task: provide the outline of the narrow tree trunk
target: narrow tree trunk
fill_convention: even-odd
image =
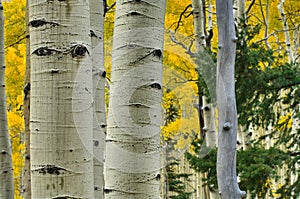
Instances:
[[[4,53],[5,55],[4,46],[4,19],[2,1],[0,0],[0,199],[14,199],[14,191],[12,161],[12,151],[11,144],[8,131],[6,103],[5,82],[5,58]]]
[[[25,79],[24,86],[25,84],[24,91],[24,101],[23,108],[25,129],[24,136],[25,152],[24,156],[25,156],[22,181],[22,195],[24,199],[31,199],[31,179],[30,158],[30,45],[29,32],[29,28],[27,24],[26,29],[26,35],[27,33],[26,42],[26,70]],[[26,1],[26,24],[30,23],[29,22],[29,18],[28,1]]]
[[[105,98],[105,77],[106,73],[104,67],[104,7],[103,0],[90,0],[90,11],[91,29],[90,33],[92,45],[91,53],[93,70],[93,96],[94,100],[93,127],[93,141],[94,167],[93,171],[94,175],[94,183],[95,199],[103,199],[104,195],[103,191],[104,187],[103,164],[104,154],[105,139],[106,129],[106,121]]]
[[[203,68],[199,70],[201,71],[208,70],[202,67],[214,67],[213,65],[209,66],[203,62],[204,58],[202,56],[207,56],[204,51],[204,47],[209,47],[206,46],[205,23],[206,19],[204,18],[203,1],[201,0],[192,0],[193,9],[194,27],[194,32],[196,44],[196,53],[201,56],[198,59],[200,64],[196,67]],[[200,127],[201,131],[205,136],[205,143],[206,143],[204,155],[207,155],[210,149],[216,146],[216,129],[214,115],[214,110],[211,104],[207,103],[207,98],[204,96],[199,96],[200,100],[198,111],[199,113],[199,118],[203,117],[203,123],[200,119]],[[205,191],[209,188],[203,185],[202,178],[205,178],[206,173],[200,173],[201,178],[198,182],[197,193],[197,197],[205,199],[209,198],[209,192]],[[203,74],[199,74],[200,79],[200,75],[205,75]],[[200,192],[198,189],[202,189]],[[199,90],[203,88],[198,88]]]
[[[194,27],[196,46],[196,51],[200,56],[198,61],[200,70],[199,78],[201,74],[205,78],[210,75],[212,75],[204,71],[212,71],[208,68],[214,67],[213,63],[210,58],[210,55],[206,54],[203,48],[208,48],[211,46],[206,46],[211,42],[207,42],[206,38],[210,36],[205,35],[205,29],[204,24],[205,26],[204,20],[205,22],[203,11],[204,13],[203,6],[202,8],[203,2],[200,0],[193,0],[192,4],[193,6]],[[216,146],[216,129],[214,115],[214,109],[212,104],[208,103],[206,96],[199,96],[202,97],[200,106],[198,109],[199,113],[199,117],[201,117],[201,111],[203,114],[203,119],[204,123],[201,127],[205,134],[206,145],[210,148]],[[206,61],[208,58],[210,61],[208,64]],[[213,96],[216,94],[212,93],[210,94]],[[206,83],[210,83],[208,80]],[[209,58],[202,57],[206,56]],[[214,91],[214,89],[211,90]]]
[[[163,47],[165,0],[132,1],[130,0],[117,0],[115,21],[113,55],[113,60],[108,121],[106,144],[105,175],[105,199],[121,199],[136,198],[155,199],[159,198],[160,178],[160,127],[161,121],[162,73],[162,61]]]
[[[219,127],[218,140],[217,171],[217,176],[219,192],[221,199],[240,199],[246,195],[245,191],[240,191],[237,181],[236,168],[236,155],[237,133],[237,117],[234,78],[234,68],[236,45],[236,38],[234,24],[232,0],[217,0],[217,17],[219,41],[218,46],[219,49],[218,54],[217,77],[217,94],[218,116],[218,123]]]
[[[91,51],[89,2],[84,0],[51,1],[29,0],[29,12],[31,63],[30,123],[31,135],[30,139],[31,165],[31,177],[32,199],[49,198],[53,199],[64,198],[94,198],[93,166],[92,125],[93,120],[92,111],[93,107],[92,74],[92,64],[89,56]]]
[[[291,41],[290,37],[289,28],[286,17],[284,10],[284,0],[280,0],[280,4],[279,2],[278,7],[281,16],[281,20],[283,24],[284,35],[285,37],[286,50],[288,55],[289,61],[290,63],[294,62],[294,59],[292,50],[291,45]]]

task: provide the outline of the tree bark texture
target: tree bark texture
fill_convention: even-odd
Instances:
[[[116,10],[113,46],[112,71],[107,133],[106,144],[105,175],[105,199],[155,199],[159,198],[160,179],[160,127],[161,121],[162,74],[162,59],[163,49],[164,27],[165,0],[143,0],[139,1],[125,0],[118,0],[116,4]]]
[[[5,62],[4,39],[4,19],[2,1],[0,0],[0,199],[13,199],[14,197],[13,171],[12,166],[12,151],[10,139],[8,129],[6,106],[5,75]]]
[[[217,167],[217,176],[220,199],[240,199],[246,195],[245,191],[240,191],[237,181],[236,166],[236,155],[237,133],[237,115],[235,93],[234,69],[236,45],[236,38],[234,24],[232,0],[217,0],[217,8],[218,40],[218,46],[217,79],[217,95],[218,117],[218,144]]]
[[[89,2],[84,0],[49,1],[37,0],[29,0],[29,18],[31,62],[30,128],[31,132],[30,142],[31,162],[31,177],[32,199],[55,198],[89,199],[94,198],[93,165],[93,147],[92,143],[93,107],[92,65],[90,57],[91,48]]]
[[[93,124],[93,155],[94,153],[93,162],[94,183],[95,199],[104,199],[104,194],[103,192],[104,186],[103,165],[104,157],[105,140],[106,128],[106,121],[105,98],[105,80],[106,74],[104,66],[104,7],[103,0],[90,0],[90,11],[91,29],[90,33],[91,37],[91,52],[93,72],[93,97],[94,101]]]
[[[31,179],[30,158],[30,41],[29,37],[27,37],[26,38],[26,69],[24,86],[24,100],[23,104],[24,108],[23,107],[24,118],[25,130],[24,134],[25,154],[24,167],[22,173],[22,195],[24,199],[31,199]],[[26,1],[26,24],[30,23],[29,22],[29,16],[28,1]],[[27,36],[29,36],[29,28],[30,27],[26,26],[26,32]]]
[[[198,63],[200,63],[199,65],[200,71],[206,71],[209,69],[204,69],[204,67],[214,67],[214,65],[209,65],[204,63],[205,58],[202,56],[210,56],[204,52],[204,47],[208,47],[205,38],[206,38],[205,31],[205,21],[206,21],[204,13],[203,6],[204,5],[202,0],[193,0],[192,3],[193,9],[194,27],[194,31],[196,46],[196,52],[199,56],[198,59],[199,59]],[[205,136],[205,143],[202,149],[200,156],[205,156],[212,148],[216,146],[216,130],[214,113],[214,109],[212,104],[208,103],[206,96],[199,96],[199,98],[203,98],[199,102],[200,107],[198,107],[199,118],[203,117],[203,127],[200,120],[200,126],[201,132],[203,132]],[[206,173],[201,173],[196,177],[201,178],[198,182],[197,191],[197,197],[205,199],[209,197],[208,187],[203,185],[202,178],[205,178]],[[205,78],[206,74],[202,74]],[[201,78],[200,75],[199,73],[199,78]],[[198,89],[203,89],[199,87]]]
[[[281,16],[281,20],[283,24],[284,35],[285,37],[286,51],[288,55],[289,61],[291,63],[295,62],[294,61],[293,52],[292,53],[291,42],[289,28],[286,16],[284,9],[284,0],[280,0],[279,5],[278,3],[278,8]]]

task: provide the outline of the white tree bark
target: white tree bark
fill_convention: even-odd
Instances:
[[[206,143],[204,155],[207,155],[210,149],[216,146],[216,130],[214,114],[214,110],[211,104],[207,102],[207,98],[204,96],[199,96],[202,97],[202,103],[198,110],[199,112],[199,117],[201,117],[201,111],[203,114],[204,126],[202,127],[200,126],[205,133],[205,143]],[[204,47],[206,44],[205,25],[204,20],[205,22],[204,15],[203,4],[202,0],[192,0],[193,9],[194,27],[194,31],[196,46],[196,53],[201,56],[205,56]],[[209,197],[206,191],[207,187],[203,185],[202,177],[203,179],[206,174],[200,174],[196,173],[197,177],[202,178],[198,181],[197,192],[197,197],[201,198],[205,198]],[[213,65],[209,66],[206,64],[200,64],[203,62],[202,59],[206,60],[199,56],[200,65],[197,67],[214,67]]]
[[[285,37],[286,50],[288,55],[289,61],[290,62],[294,62],[293,51],[292,53],[291,45],[291,41],[290,37],[289,28],[286,17],[284,10],[284,0],[280,0],[280,4],[279,2],[278,7],[281,16],[281,20],[283,24],[283,28]]]
[[[137,1],[129,0],[118,0],[116,4],[116,9],[113,50],[113,61],[111,82],[109,111],[106,144],[106,154],[104,174],[105,178],[105,198],[108,199],[155,199],[159,198],[160,178],[160,128],[161,120],[162,74],[162,63],[164,26],[165,0],[141,0]]]
[[[29,14],[31,62],[31,81],[30,118],[31,140],[30,146],[31,158],[32,199],[67,198],[81,199],[94,198],[93,166],[92,127],[93,118],[92,113],[93,104],[92,87],[92,66],[90,58],[90,47],[91,43],[90,32],[90,24],[89,3],[84,0],[49,1],[39,0],[29,0]]]
[[[2,1],[0,0],[0,199],[13,199],[14,197],[13,171],[12,166],[12,153],[11,144],[8,131],[6,103],[5,82],[5,58],[4,53],[5,55],[4,46],[4,17],[3,12]]]
[[[194,28],[194,33],[196,45],[196,51],[198,52],[203,49],[203,48],[205,45],[205,31],[204,20],[203,8],[203,4],[202,0],[193,0],[192,2],[193,10]]]
[[[105,197],[103,191],[104,187],[103,164],[105,143],[106,125],[105,95],[105,77],[106,73],[104,67],[104,7],[103,0],[90,0],[90,11],[91,29],[90,33],[91,37],[91,43],[92,47],[91,52],[93,71],[93,94],[94,102],[93,125],[93,141],[94,167],[93,171],[94,175],[94,181],[95,199],[101,199]]]
[[[237,183],[236,166],[236,154],[237,132],[237,117],[235,93],[234,67],[236,46],[236,38],[234,24],[232,0],[217,0],[217,12],[218,34],[219,38],[218,47],[217,84],[217,94],[218,116],[218,124],[219,128],[218,137],[217,173],[218,186],[221,199],[240,199],[246,195],[246,192],[240,190]]]
[[[196,52],[202,56],[209,56],[211,55],[206,55],[204,51],[204,46],[206,45],[205,38],[204,16],[203,12],[202,1],[200,0],[193,0],[192,4],[193,6],[194,27],[196,46]],[[205,131],[205,136],[206,144],[208,148],[211,148],[216,146],[216,130],[214,114],[214,110],[213,105],[207,102],[207,99],[204,95],[202,98],[202,107],[199,107],[199,114],[202,110],[203,111],[204,123],[203,131]],[[205,58],[201,57],[199,57],[200,61],[199,59],[200,65],[197,67],[214,67],[213,65],[209,65],[203,61],[202,60],[202,59],[206,60]],[[207,71],[206,69],[202,69],[199,71]],[[207,74],[201,74],[204,75],[209,75]],[[212,95],[214,95],[213,92]],[[200,113],[199,116],[200,118]]]

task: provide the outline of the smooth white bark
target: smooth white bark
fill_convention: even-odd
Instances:
[[[4,17],[3,12],[2,1],[0,0],[0,199],[13,199],[14,197],[13,171],[12,166],[12,152],[10,139],[8,131],[6,103],[5,82],[5,58],[4,53],[5,55],[4,46]]]
[[[278,7],[281,16],[281,20],[283,24],[283,28],[285,37],[286,50],[288,55],[289,61],[290,62],[294,62],[293,51],[292,53],[291,45],[291,41],[290,37],[289,28],[286,17],[284,10],[284,0],[280,0],[280,4],[279,2]]]
[[[213,63],[210,58],[209,55],[204,52],[204,48],[206,44],[205,40],[205,36],[204,17],[202,3],[204,3],[200,0],[193,0],[192,4],[193,6],[194,28],[195,35],[196,49],[197,54],[200,54],[199,61],[200,65],[198,67],[203,68],[199,70],[202,71],[209,71],[209,69],[205,69],[205,67],[214,67]],[[203,111],[204,122],[203,131],[205,131],[205,135],[206,145],[209,149],[216,146],[216,130],[214,112],[214,110],[213,105],[207,102],[207,99],[204,95],[202,98],[202,107],[199,107],[199,113]],[[204,73],[200,74],[205,77],[202,78],[207,79],[206,75],[211,75],[204,72]],[[210,61],[209,63],[205,63],[208,58]],[[215,93],[211,93],[212,96],[215,96]],[[201,57],[203,56],[208,56],[206,57]],[[214,91],[214,89],[211,90]],[[199,116],[200,118],[200,113]]]
[[[93,120],[92,111],[93,106],[92,85],[92,66],[90,58],[90,44],[91,46],[89,3],[84,0],[48,1],[39,0],[29,0],[29,14],[31,62],[31,85],[30,118],[31,140],[30,146],[31,158],[32,199],[76,198],[94,198],[92,133],[92,124]]]
[[[112,67],[112,71],[106,144],[105,175],[105,198],[108,199],[155,199],[159,198],[160,178],[160,130],[161,118],[162,76],[162,63],[163,45],[165,0],[143,0],[139,1],[125,0],[118,0],[116,4],[116,10],[113,46]]]
[[[237,132],[237,115],[235,93],[234,67],[236,46],[236,38],[234,24],[232,0],[217,0],[217,7],[218,39],[218,48],[217,81],[217,95],[218,117],[218,144],[217,167],[217,176],[220,199],[240,199],[246,195],[246,192],[240,190],[237,183],[236,166],[236,154]]]
[[[201,50],[202,50],[205,45],[205,33],[204,20],[203,8],[203,4],[202,0],[193,0],[192,2],[193,10],[194,28],[194,33],[196,45],[196,50],[197,52]]]
[[[103,167],[105,143],[106,125],[105,95],[105,77],[106,73],[104,67],[104,7],[103,0],[90,0],[90,11],[91,29],[90,33],[91,39],[91,43],[92,47],[91,52],[93,71],[93,92],[94,102],[93,125],[93,150],[94,158],[93,156],[94,167],[93,171],[94,175],[94,184],[95,198],[100,199],[104,198],[104,192],[103,194],[104,184]]]

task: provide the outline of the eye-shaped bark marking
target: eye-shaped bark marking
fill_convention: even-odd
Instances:
[[[106,71],[103,71],[101,75],[104,79],[106,76]]]
[[[92,30],[90,30],[90,32],[89,36],[91,37],[95,37],[99,39],[103,39],[102,38],[101,36],[97,36],[97,34]]]
[[[142,14],[136,11],[133,11],[127,14],[128,16],[131,15],[133,16],[142,15]]]
[[[56,165],[43,165],[42,167],[33,171],[33,172],[37,172],[46,175],[44,174],[57,175],[61,174],[61,172],[66,172],[67,170],[63,168],[55,166]]]
[[[153,55],[159,58],[163,57],[162,56],[162,51],[159,49],[157,49],[153,51]]]
[[[49,24],[53,26],[57,26],[59,25],[58,23],[46,21],[45,19],[35,19],[37,20],[33,20],[29,22],[29,26],[37,28],[35,27],[39,27],[44,25]]]
[[[49,56],[53,54],[54,52],[58,52],[58,51],[51,49],[50,49],[47,47],[41,47],[39,48],[34,51],[33,50],[33,54],[36,54],[38,56]]]
[[[87,48],[83,45],[79,44],[74,46],[71,48],[71,54],[73,58],[78,57],[76,58],[81,58],[85,56],[87,52],[89,55]]]
[[[232,125],[233,124],[229,122],[225,122],[223,126],[223,128],[225,131],[229,131],[231,129]]]
[[[155,88],[156,89],[161,90],[162,87],[161,86],[159,83],[154,83],[150,85],[151,88]]]
[[[90,35],[88,36],[93,37],[97,37],[94,31],[92,30],[90,30]]]

